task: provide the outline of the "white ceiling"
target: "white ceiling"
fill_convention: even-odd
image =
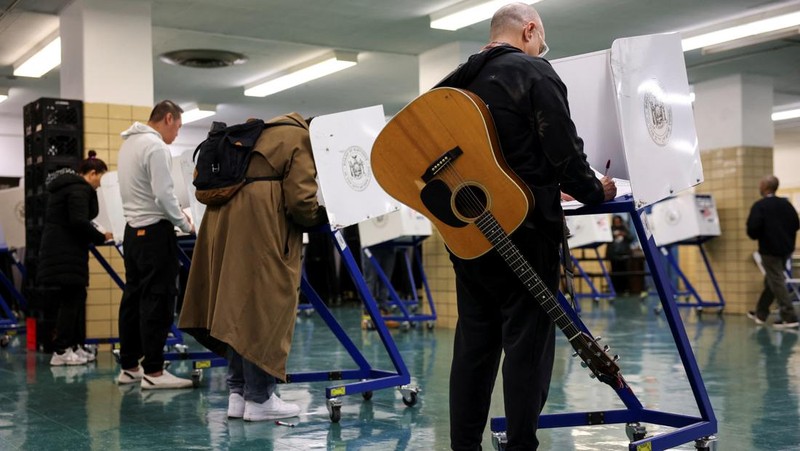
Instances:
[[[393,114],[418,94],[418,54],[453,41],[487,41],[488,21],[454,32],[435,30],[428,27],[430,13],[460,1],[454,0],[123,0],[152,3],[155,99],[170,98],[180,103],[196,102],[218,104],[218,115],[188,126],[202,131],[214,120],[237,122],[251,116],[269,117],[292,110],[310,116],[383,103],[387,114]],[[800,11],[800,1],[783,2],[756,0],[544,0],[536,6],[542,16],[551,52],[548,57],[552,59],[609,48],[614,38],[689,29],[772,5],[787,4]],[[22,106],[40,96],[59,96],[58,69],[41,79],[13,79],[11,64],[57,21],[56,15],[71,0],[0,0],[0,87],[11,87],[11,98],[0,105],[0,118],[21,117]],[[736,73],[763,75],[774,78],[776,104],[800,102],[800,38],[795,37],[705,56],[698,50],[685,54],[689,79],[693,83]],[[243,96],[243,85],[331,49],[360,52],[357,66],[297,88],[264,98],[250,98]],[[215,48],[244,53],[250,60],[244,65],[218,69],[192,69],[165,64],[157,58],[163,52],[187,48]]]

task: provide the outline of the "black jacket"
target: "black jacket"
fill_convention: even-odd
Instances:
[[[795,248],[796,233],[800,227],[800,222],[797,211],[787,199],[775,196],[768,196],[756,201],[751,208],[747,221],[747,234],[752,239],[758,240],[758,250],[760,254],[787,258],[791,255]]]
[[[46,207],[45,222],[39,254],[39,261],[37,269],[37,284],[45,286],[81,285],[86,287],[89,283],[88,260],[88,247],[90,243],[103,244],[105,236],[93,227],[90,221],[96,217],[99,211],[96,191],[81,176],[70,170],[62,170],[51,175],[46,186],[49,193]]]
[[[563,232],[563,214],[560,203],[560,190],[584,203],[595,204],[604,201],[603,187],[590,168],[583,150],[583,141],[578,136],[569,111],[566,87],[548,62],[541,58],[529,56],[513,46],[502,45],[476,54],[437,85],[465,89],[478,95],[487,105],[493,118],[504,157],[511,168],[531,188],[536,204],[530,216],[534,226],[559,243]]]

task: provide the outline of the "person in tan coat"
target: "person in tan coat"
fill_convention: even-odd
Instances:
[[[276,379],[285,380],[287,359],[293,335],[301,274],[302,229],[326,222],[326,213],[317,201],[316,169],[313,160],[307,123],[299,114],[291,113],[267,121],[288,125],[267,128],[259,135],[246,177],[269,177],[280,176],[280,180],[259,181],[246,184],[224,205],[207,207],[196,241],[179,326],[197,338],[200,343],[229,360],[228,378],[229,398],[228,417],[258,421],[296,416],[300,410],[297,405],[284,402],[274,393]]]

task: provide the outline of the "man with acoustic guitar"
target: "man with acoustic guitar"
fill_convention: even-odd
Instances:
[[[500,7],[491,20],[491,42],[441,82],[438,87],[460,88],[476,94],[488,107],[495,124],[499,143],[508,166],[532,191],[535,205],[525,222],[509,236],[552,293],[557,293],[559,277],[559,248],[564,232],[560,190],[586,204],[595,204],[615,198],[616,186],[607,176],[598,181],[587,163],[581,140],[570,117],[566,87],[544,56],[548,49],[541,18],[533,7],[522,2]],[[455,450],[479,450],[487,421],[492,393],[501,357],[504,350],[503,381],[508,450],[529,450],[538,448],[536,434],[537,422],[547,397],[553,364],[555,343],[554,321],[494,249],[476,258],[464,259],[450,253],[456,276],[458,316],[450,381],[451,448]]]

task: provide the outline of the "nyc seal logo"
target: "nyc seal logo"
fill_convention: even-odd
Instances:
[[[371,177],[369,164],[367,156],[363,149],[357,146],[352,146],[345,150],[342,160],[342,168],[345,181],[354,191],[364,191],[370,183]]]
[[[644,110],[644,118],[650,137],[658,146],[666,146],[671,135],[673,119],[671,105],[664,103],[664,92],[657,80],[653,80],[648,86],[648,90],[644,95],[644,100],[643,104]]]

